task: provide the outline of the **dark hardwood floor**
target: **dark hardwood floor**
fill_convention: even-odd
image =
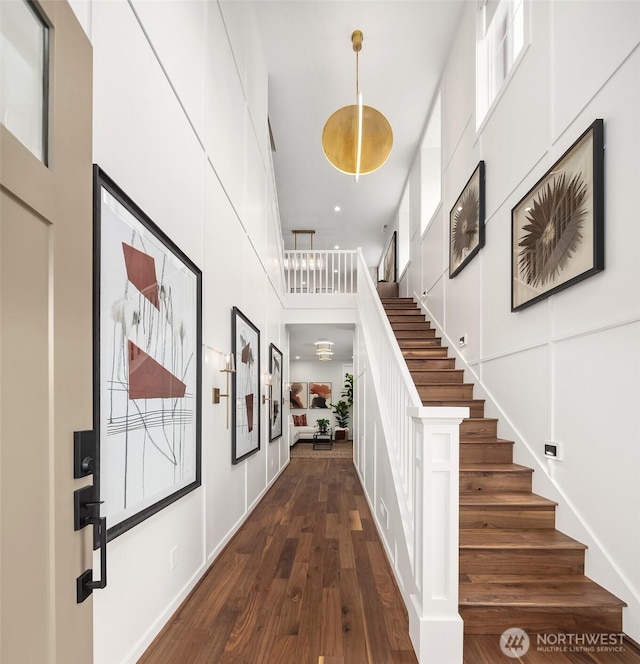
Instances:
[[[417,662],[408,634],[408,619],[355,471],[350,459],[294,459],[196,588],[139,661],[148,664],[234,663],[251,664],[408,664]]]
[[[408,634],[408,619],[351,460],[347,459],[294,459],[157,638],[138,662],[145,664],[405,664],[417,662]],[[627,643],[623,653],[554,653],[537,651],[534,646],[519,661],[503,655],[496,635],[465,636],[464,664],[504,664],[520,661],[526,664],[640,664],[640,655]]]

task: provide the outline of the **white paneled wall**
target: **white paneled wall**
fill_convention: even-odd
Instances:
[[[475,130],[475,4],[469,2],[442,78],[443,152],[443,206],[419,244],[413,245],[412,266],[400,291],[428,292],[425,304],[444,336],[475,373],[478,397],[488,396],[487,415],[501,417],[499,436],[516,439],[515,460],[534,467],[534,489],[558,501],[558,527],[589,545],[586,562],[587,574],[628,602],[623,628],[636,640],[640,640],[640,535],[636,526],[640,504],[640,419],[640,265],[634,254],[640,240],[640,200],[636,194],[640,180],[640,125],[636,119],[640,101],[640,2],[589,1],[527,2],[529,42],[518,65],[480,129]],[[518,313],[510,312],[511,236],[511,209],[596,117],[605,121],[605,271]],[[486,161],[486,246],[453,281],[448,278],[449,210],[480,158]],[[561,441],[565,459],[554,464],[543,457],[544,440]],[[468,337],[467,347],[458,350],[457,341],[465,333]],[[416,289],[416,266],[421,263],[421,289]]]
[[[94,159],[203,271],[203,337],[205,362],[203,380],[202,487],[109,543],[109,586],[94,596],[94,663],[117,664],[136,661],[288,461],[287,435],[269,444],[266,409],[262,409],[260,451],[235,467],[231,463],[231,433],[226,427],[226,399],[219,406],[211,403],[211,387],[226,388],[225,375],[221,373],[222,355],[231,351],[231,309],[235,304],[261,331],[261,372],[267,372],[269,343],[275,343],[286,355],[288,342],[284,331],[280,261],[282,241],[274,196],[267,122],[267,73],[249,3],[74,0],[72,4],[94,46]],[[178,548],[176,569],[170,570],[170,550]]]

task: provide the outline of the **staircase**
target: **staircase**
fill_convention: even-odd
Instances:
[[[463,371],[455,368],[455,362],[411,298],[382,298],[382,302],[424,406],[468,406],[471,416],[462,422],[460,432],[460,526],[459,547],[460,582],[459,607],[466,634],[499,634],[511,627],[520,627],[530,633],[553,632],[586,633],[621,632],[623,602],[583,575],[585,546],[555,529],[555,503],[532,493],[532,469],[512,463],[513,442],[497,438],[497,419],[484,417],[484,400],[473,399],[473,384],[464,383]]]

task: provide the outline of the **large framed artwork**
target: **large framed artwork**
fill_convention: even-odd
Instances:
[[[309,382],[310,408],[329,408],[331,400],[332,384],[329,382]]]
[[[257,452],[260,448],[260,333],[256,326],[235,306],[232,312],[232,337],[236,371],[233,375],[232,388],[232,463],[236,464],[247,457]]]
[[[282,436],[283,387],[282,378],[282,371],[283,357],[282,353],[274,344],[270,344],[269,371],[271,378],[271,396],[269,412],[269,440],[274,441]]]
[[[108,539],[116,537],[196,488],[201,484],[202,276],[200,270],[98,166],[94,166],[94,423],[98,444],[97,466],[94,479],[97,494],[102,501],[101,514],[107,517]]]
[[[591,125],[518,203],[512,210],[512,266],[511,311],[519,311],[604,269],[604,160],[603,119],[598,119]]]
[[[454,278],[468,264],[484,245],[485,239],[485,161],[480,161],[456,201],[450,212],[450,235],[449,278]]]
[[[290,409],[308,409],[308,383],[304,382],[293,382],[290,384],[289,395]]]

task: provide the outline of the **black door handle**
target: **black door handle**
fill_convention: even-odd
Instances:
[[[89,569],[77,578],[77,603],[81,603],[92,593],[94,589],[102,589],[106,587],[107,583],[107,532],[106,517],[87,517],[86,524],[92,524],[94,528],[94,540],[96,540],[95,534],[95,530],[98,529],[100,554],[100,578],[96,580],[93,579],[93,570]]]
[[[106,587],[107,583],[107,534],[106,517],[90,517],[86,520],[94,526],[94,541],[95,539],[95,528],[99,529],[100,566],[100,579],[94,581],[90,581],[87,585],[88,588],[92,589],[102,589]]]

